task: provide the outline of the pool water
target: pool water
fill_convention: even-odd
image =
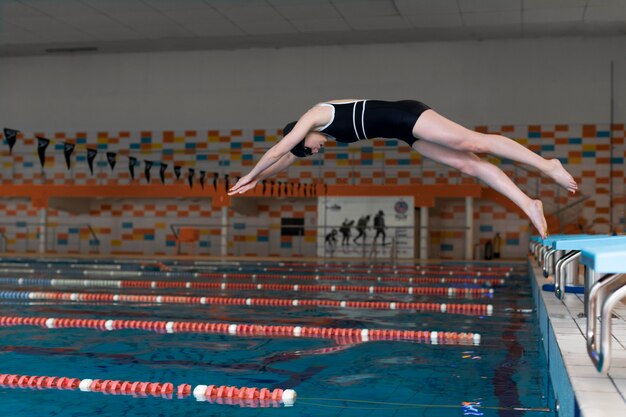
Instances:
[[[404,340],[349,343],[328,339],[181,333],[168,334],[139,330],[50,329],[28,326],[0,327],[0,374],[64,376],[77,378],[105,379],[215,385],[294,389],[299,396],[293,406],[248,407],[197,401],[192,395],[185,399],[141,397],[75,391],[0,388],[0,410],[10,416],[218,416],[420,416],[429,417],[479,415],[490,416],[555,416],[553,395],[541,346],[525,264],[517,264],[503,286],[495,286],[493,297],[416,296],[404,294],[321,293],[298,294],[298,298],[319,298],[341,300],[372,300],[493,304],[493,314],[489,316],[394,310],[373,310],[327,307],[299,307],[283,308],[252,306],[131,303],[88,303],[76,301],[0,299],[0,316],[15,316],[245,323],[350,328],[428,330],[481,333],[480,345],[435,344]],[[278,278],[264,282],[314,284],[324,284],[325,267],[320,265],[317,272],[298,265],[246,263],[230,264],[200,264],[171,264],[171,271],[183,274],[201,271],[252,273],[274,268]],[[75,289],[11,285],[0,281],[0,291],[58,291],[209,296],[296,298],[292,292],[272,292],[171,289]],[[3,272],[2,277],[46,278],[73,277],[90,264],[67,262],[27,261],[36,273]],[[320,276],[320,281],[286,280],[280,274],[290,275],[289,268]],[[416,284],[423,286],[480,287],[476,284]],[[119,263],[121,272],[137,269],[139,264]],[[364,285],[407,285],[396,283],[369,283]],[[17,269],[24,264],[11,259]],[[241,279],[224,282],[252,282]],[[334,276],[343,272],[325,272]]]

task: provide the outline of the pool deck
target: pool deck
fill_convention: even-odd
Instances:
[[[607,374],[599,374],[587,353],[585,333],[586,329],[586,319],[578,317],[584,310],[582,294],[567,294],[563,300],[557,299],[552,291],[541,291],[542,285],[553,281],[544,278],[541,270],[532,257],[529,261],[529,269],[536,307],[538,311],[543,344],[548,360],[549,370],[556,396],[560,407],[559,416],[566,417],[580,416],[585,417],[607,417],[626,416],[626,306],[622,303],[614,310],[612,347],[611,366]]]

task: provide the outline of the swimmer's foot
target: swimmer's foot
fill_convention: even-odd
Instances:
[[[550,168],[545,171],[546,175],[550,176],[553,180],[573,194],[577,191],[578,187],[577,183],[569,172],[562,166],[561,162],[557,159],[552,159],[548,161],[550,164]]]
[[[541,200],[532,200],[528,210],[527,214],[534,226],[542,237],[542,238],[546,238],[548,233],[547,228],[547,223],[543,211],[543,206]]]

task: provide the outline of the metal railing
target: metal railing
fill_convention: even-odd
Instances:
[[[611,364],[611,346],[613,310],[621,301],[626,299],[626,273],[599,274],[585,265],[584,274],[584,315],[586,319],[586,346],[589,357],[598,371],[602,373],[607,372]],[[567,280],[578,276],[578,261],[581,256],[581,250],[559,251],[547,247],[540,242],[531,242],[529,246],[530,251],[535,257],[539,265],[543,268],[544,276],[548,277],[550,271],[554,270],[555,296],[560,299],[564,299]],[[555,265],[552,270],[550,264]]]
[[[228,256],[248,256],[252,250],[256,256],[273,256],[280,253],[289,252],[300,256],[330,258],[343,256],[387,260],[400,257],[415,257],[415,228],[384,226],[384,242],[382,232],[378,234],[375,227],[370,225],[364,228],[361,236],[357,225],[342,229],[342,225],[306,225],[300,226],[273,224],[247,223],[232,221],[226,227],[228,239]],[[178,240],[181,228],[196,228],[199,232],[199,238],[195,245],[214,255],[221,254],[221,234],[225,229],[224,225],[216,223],[178,223],[168,225],[174,237]],[[257,230],[256,240],[250,241],[251,237],[250,230]],[[258,242],[266,243],[265,247],[259,247]]]
[[[586,330],[587,346],[587,350],[590,357],[599,372],[607,372],[610,367],[611,361],[611,340],[613,311],[619,301],[626,297],[626,274],[609,274],[599,279],[591,288],[588,298]]]

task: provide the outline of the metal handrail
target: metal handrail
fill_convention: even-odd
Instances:
[[[98,247],[100,245],[100,241],[94,230],[90,224],[85,224],[92,237]]]
[[[170,224],[169,226],[176,240],[178,240],[179,233],[177,228],[176,230],[176,228],[177,226],[180,227],[180,225],[176,225]]]
[[[554,286],[555,296],[559,299],[563,299],[565,293],[566,279],[566,267],[570,264],[579,259],[581,255],[581,251],[574,250],[569,252],[562,258],[557,261],[555,268],[555,273]]]
[[[544,245],[540,245],[542,246],[539,249],[539,255],[537,258],[537,262],[539,265],[539,266],[543,268],[543,264],[545,260],[546,252],[551,249]]]
[[[539,261],[539,251],[541,247],[541,244],[538,242],[531,242],[531,252],[537,262]]]
[[[580,194],[580,198],[570,203],[565,206],[558,209],[554,212],[549,214],[552,215],[558,215],[565,211],[582,203],[590,198],[590,196]]]
[[[622,286],[613,292],[603,303],[601,317],[603,318],[600,336],[601,346],[602,350],[600,351],[602,368],[598,370],[602,373],[609,370],[611,362],[611,345],[612,319],[613,311],[616,305],[626,297],[626,279],[623,278],[621,282]]]
[[[545,278],[548,278],[551,272],[551,264],[549,260],[551,257],[552,259],[557,252],[557,250],[555,249],[549,249],[544,253],[543,262],[543,274]]]
[[[604,373],[609,370],[611,359],[611,346],[612,314],[614,307],[622,298],[626,297],[626,274],[613,274],[603,277],[594,284],[589,293],[587,311],[588,311],[586,325],[587,351],[598,372]],[[601,325],[599,335],[597,329],[597,324],[599,318]],[[610,295],[606,294],[614,290]]]

